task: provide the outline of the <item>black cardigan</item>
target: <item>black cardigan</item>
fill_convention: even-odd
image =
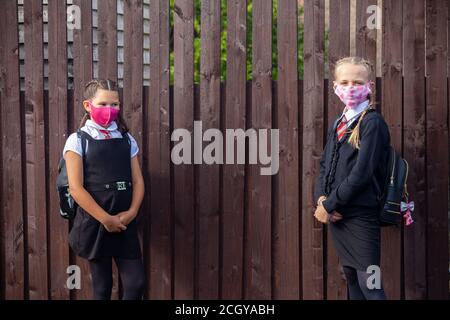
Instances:
[[[374,178],[378,180],[378,185],[382,186],[386,175],[390,141],[389,130],[381,114],[373,110],[368,112],[364,117],[360,125],[360,149],[355,149],[348,143],[349,133],[338,143],[335,129],[329,128],[326,145],[320,163],[320,174],[315,185],[314,196],[315,204],[320,196],[324,195],[328,198],[322,203],[328,213],[336,211],[344,215],[350,215],[355,214],[362,210],[378,210],[379,206],[377,189],[374,182]],[[358,119],[356,119],[349,128],[352,129],[356,126]]]

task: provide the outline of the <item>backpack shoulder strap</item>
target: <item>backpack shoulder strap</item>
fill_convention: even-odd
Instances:
[[[86,152],[86,139],[85,134],[87,133],[82,132],[81,129],[78,129],[77,131],[77,135],[81,140],[82,151],[82,155],[83,169],[85,168],[85,164],[86,162],[85,158]]]
[[[77,137],[81,140],[82,152],[82,156],[84,160],[84,156],[86,152],[86,138],[80,128],[79,130],[78,128],[77,133]]]
[[[126,139],[130,146],[131,146],[131,140],[129,134],[129,132],[128,131],[125,131],[121,132],[123,138]]]

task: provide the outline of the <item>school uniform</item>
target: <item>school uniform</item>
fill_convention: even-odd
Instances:
[[[381,114],[372,109],[365,115],[360,125],[360,150],[353,148],[348,142],[351,132],[355,128],[362,113],[368,106],[368,100],[353,109],[346,110],[339,118],[337,126],[341,123],[344,116],[347,121],[347,129],[339,141],[336,128],[329,128],[326,145],[320,163],[320,173],[315,186],[314,196],[316,204],[320,196],[324,195],[328,198],[321,203],[329,214],[335,211],[343,215],[343,219],[336,222],[329,222],[329,230],[341,264],[365,272],[370,265],[380,265],[380,226],[378,218],[379,210],[379,203],[374,178],[381,186],[387,170],[386,165],[389,153],[390,138],[388,128]]]
[[[114,215],[129,209],[132,201],[132,189],[131,158],[138,154],[139,149],[134,138],[128,133],[122,135],[114,121],[106,130],[91,120],[87,120],[86,125],[81,128],[81,133],[86,141],[85,152],[83,156],[81,138],[75,133],[69,136],[63,151],[63,155],[68,151],[72,151],[83,157],[84,178],[84,186],[98,204],[109,214]],[[78,255],[89,260],[110,257],[129,259],[139,259],[141,255],[136,223],[135,219],[128,225],[126,230],[116,233],[108,232],[103,225],[79,206],[69,236],[69,243],[74,252]]]

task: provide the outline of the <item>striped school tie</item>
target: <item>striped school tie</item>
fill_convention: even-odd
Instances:
[[[348,122],[345,116],[346,115],[344,115],[338,127],[337,128],[338,141],[341,141],[347,129]]]
[[[99,131],[104,135],[105,139],[111,139],[111,136],[109,131],[108,130],[104,130],[100,129]]]

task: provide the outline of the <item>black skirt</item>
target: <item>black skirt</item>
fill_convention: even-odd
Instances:
[[[359,211],[358,214],[348,215],[341,220],[336,222],[330,222],[328,226],[331,234],[332,241],[337,252],[341,266],[348,266],[366,272],[368,267],[372,265],[380,266],[380,237],[381,231],[377,212],[364,211]]]
[[[136,220],[127,225],[127,229],[124,231],[111,233],[107,231],[103,225],[84,210],[79,207],[69,236],[69,243],[74,252],[79,256],[90,260],[105,257],[118,257],[126,259],[136,259],[141,258],[140,246],[138,236]],[[90,192],[98,204],[101,203],[103,208],[112,215],[128,210],[131,202],[131,189],[124,191],[118,191]]]

